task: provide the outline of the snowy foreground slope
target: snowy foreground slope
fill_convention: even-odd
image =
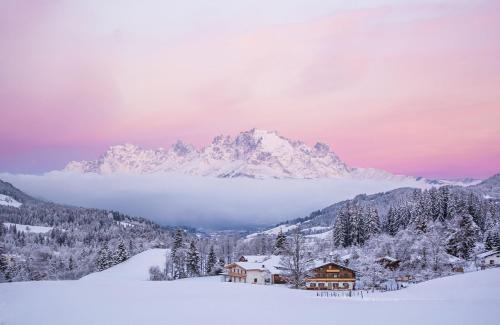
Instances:
[[[90,274],[82,278],[80,281],[143,281],[149,279],[149,267],[153,266],[157,266],[161,268],[165,266],[166,255],[169,250],[165,249],[150,249],[134,256],[128,260],[115,266],[103,271]]]
[[[212,277],[165,282],[153,282],[141,280],[150,262],[161,262],[162,250],[153,250],[141,254],[107,271],[92,275],[78,281],[57,281],[8,283],[0,284],[0,324],[221,324],[323,324],[329,321],[350,324],[454,324],[497,324],[496,312],[500,307],[500,269],[495,269],[443,278],[420,284],[408,289],[386,293],[370,294],[364,298],[335,298],[317,297],[315,292],[289,289],[283,286],[260,286],[247,284],[221,283],[218,277]]]

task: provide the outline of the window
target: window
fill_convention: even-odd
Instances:
[[[257,278],[254,278],[254,283],[257,283]]]
[[[325,287],[325,283],[320,283],[318,284],[319,288],[324,288]]]
[[[309,286],[312,287],[316,287],[316,283],[310,283]]]
[[[494,260],[490,260],[490,265],[494,265]]]

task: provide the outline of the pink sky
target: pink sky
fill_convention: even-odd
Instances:
[[[234,134],[254,127],[279,131],[282,135],[312,144],[316,141],[325,142],[351,166],[382,168],[397,173],[433,177],[486,177],[500,170],[500,8],[497,1],[460,2],[430,1],[423,5],[390,1],[364,1],[361,7],[347,8],[325,1],[277,1],[275,6],[258,6],[242,1],[240,7],[229,1],[203,3],[201,7],[165,7],[161,1],[148,0],[139,8],[133,1],[103,2],[18,1],[8,0],[0,3],[0,171],[37,172],[61,168],[67,161],[75,159],[95,159],[108,145],[130,142],[147,147],[166,147],[179,138],[202,147],[218,134]]]

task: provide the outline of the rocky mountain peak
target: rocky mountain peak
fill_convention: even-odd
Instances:
[[[165,172],[179,172],[193,175],[223,177],[282,178],[323,178],[352,177],[353,169],[349,168],[330,148],[327,144],[319,143],[311,147],[300,141],[288,139],[280,135],[275,131],[270,131],[259,129],[252,129],[240,133],[234,137],[223,135],[216,136],[208,146],[200,150],[179,140],[167,151],[162,149],[156,150],[144,149],[129,143],[110,147],[98,160],[71,162],[66,166],[65,171],[102,173],[125,172],[142,173]],[[357,171],[355,177],[363,177],[364,173]]]

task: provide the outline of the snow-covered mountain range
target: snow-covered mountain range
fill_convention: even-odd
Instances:
[[[179,172],[190,175],[209,176],[226,178],[237,177],[245,177],[261,179],[272,178],[310,179],[321,178],[342,178],[371,179],[395,181],[420,180],[420,178],[392,174],[382,170],[367,168],[354,168],[349,166],[344,162],[324,143],[318,143],[311,147],[300,141],[291,140],[281,136],[275,132],[254,129],[242,132],[235,137],[227,136],[216,136],[208,146],[198,150],[193,146],[179,141],[168,149],[143,149],[137,146],[130,144],[112,146],[101,156],[97,160],[87,161],[72,161],[65,167],[64,171],[87,173],[108,174],[117,172],[136,173],[141,174],[159,172]]]

